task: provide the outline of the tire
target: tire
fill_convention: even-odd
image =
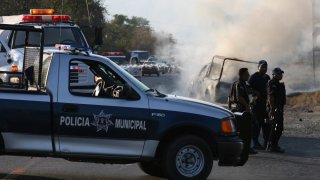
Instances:
[[[4,153],[4,143],[1,133],[0,134],[0,155]]]
[[[213,164],[213,157],[209,145],[202,139],[196,136],[186,135],[187,136],[182,136],[175,139],[168,145],[163,154],[162,159],[162,168],[165,176],[172,180],[177,180],[175,179],[184,180],[202,180],[207,179],[211,172]]]
[[[138,163],[138,165],[143,172],[152,176],[158,177],[165,178],[164,174],[161,168],[161,165],[160,164],[153,161],[149,162],[142,162]]]

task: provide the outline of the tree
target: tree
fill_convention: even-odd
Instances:
[[[110,22],[106,24],[105,28],[105,32],[106,36],[105,41],[104,48],[110,51],[127,51],[136,49],[145,50],[152,52],[154,51],[155,38],[152,34],[152,30],[147,19],[140,17],[135,17],[129,18],[124,15],[115,14]]]
[[[73,22],[81,26],[86,37],[90,45],[94,45],[94,40],[95,34],[94,27],[104,27],[105,23],[105,15],[107,14],[107,10],[103,5],[102,0],[88,0],[89,17],[87,10],[86,0],[1,0],[0,12],[0,16],[16,15],[21,14],[29,14],[29,9],[37,9],[41,8],[48,9],[54,9],[56,14],[61,14],[70,15]],[[89,23],[89,19],[91,20]]]
[[[56,14],[70,15],[74,23],[79,25],[84,33],[91,47],[93,47],[95,38],[95,28],[103,28],[103,36],[104,44],[97,51],[122,51],[126,52],[132,50],[146,50],[152,53],[156,53],[160,52],[159,49],[166,49],[164,52],[172,51],[175,41],[171,34],[161,33],[156,33],[152,28],[148,20],[142,17],[133,16],[130,19],[127,15],[115,14],[110,22],[106,22],[107,9],[103,5],[102,0],[87,0],[88,2],[89,16],[88,14],[86,0],[1,0],[0,12],[0,16],[24,14],[29,14],[29,10],[32,9],[47,8],[54,9]]]

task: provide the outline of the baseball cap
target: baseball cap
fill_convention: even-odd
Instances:
[[[284,71],[279,67],[277,67],[273,69],[272,72],[273,73],[277,74],[284,73]]]
[[[265,60],[261,60],[258,62],[258,66],[264,65],[268,65],[267,61]]]

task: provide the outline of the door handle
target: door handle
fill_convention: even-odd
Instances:
[[[69,105],[63,105],[62,110],[64,111],[62,112],[71,113],[77,113],[78,111],[78,107],[75,105],[71,105],[67,104]]]

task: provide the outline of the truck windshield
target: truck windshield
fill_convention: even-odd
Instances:
[[[112,61],[119,65],[128,65],[129,63],[129,62],[126,58],[125,56],[107,56],[107,58],[108,58]]]
[[[79,28],[77,27],[46,27],[44,31],[45,31],[44,44],[45,47],[53,47],[57,44],[65,44],[72,45],[76,47],[79,47],[88,48],[88,47],[82,34]],[[19,31],[18,31],[14,34],[13,41],[13,48],[20,48],[25,46],[25,32]],[[29,45],[34,46],[39,46],[40,42],[40,34],[35,32],[31,32],[29,35],[29,42],[28,40]]]

